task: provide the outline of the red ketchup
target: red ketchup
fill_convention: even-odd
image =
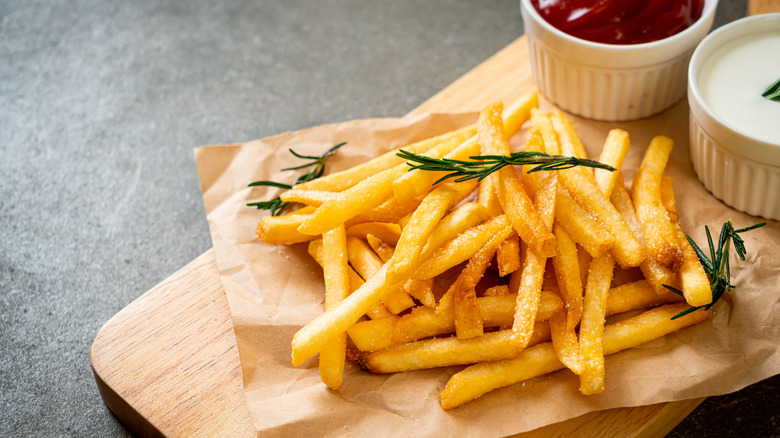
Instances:
[[[608,44],[638,44],[660,40],[678,33],[689,27],[701,17],[705,0],[530,0],[534,7],[548,23],[567,34],[589,41]]]

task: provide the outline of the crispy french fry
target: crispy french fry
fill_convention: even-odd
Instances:
[[[557,254],[552,260],[560,294],[565,304],[567,322],[565,327],[573,333],[575,328],[579,323],[582,314],[583,298],[583,287],[580,275],[579,259],[577,253],[577,249],[576,245],[564,228],[555,223],[554,232],[557,242]]]
[[[626,222],[645,248],[646,255],[645,259],[640,265],[640,269],[653,286],[656,292],[661,294],[669,291],[662,286],[665,284],[672,285],[675,279],[675,273],[662,265],[651,256],[647,251],[643,231],[635,212],[632,200],[625,187],[621,176],[615,185],[610,199]]]
[[[616,169],[621,169],[622,165],[630,146],[628,133],[619,129],[614,129],[609,132],[600,156],[598,161],[611,166]],[[609,198],[620,175],[617,171],[611,171],[604,169],[594,169],[593,172],[597,186],[602,193]]]
[[[401,233],[400,227],[396,223],[378,222],[367,222],[354,225],[347,228],[347,235],[365,239],[368,234],[372,234],[383,242],[394,247],[397,243]]]
[[[669,291],[659,295],[648,280],[644,279],[629,283],[624,284],[610,289],[608,293],[605,315],[608,316],[636,310],[665,304],[678,303],[684,300],[680,296]]]
[[[357,238],[351,236],[347,238],[347,250],[349,262],[358,273],[366,280],[385,266],[380,258],[373,252],[367,243]],[[414,306],[414,302],[408,294],[400,287],[395,290],[387,294],[382,300],[383,303],[392,313],[397,314],[405,310]],[[389,283],[399,283],[397,282],[384,280]]]
[[[362,351],[374,351],[384,349],[394,345],[393,340],[393,335],[399,317],[392,315],[387,317],[378,319],[357,322],[348,329],[347,333],[357,348]]]
[[[497,196],[494,184],[494,180],[489,178],[485,178],[479,181],[477,202],[484,207],[490,216],[497,216],[503,214],[503,211]]]
[[[491,332],[475,338],[461,339],[455,337],[426,339],[373,352],[364,352],[357,350],[349,350],[349,357],[370,373],[391,373],[448,366],[470,364],[480,362],[505,359],[517,356],[521,350],[518,346],[511,341],[512,334],[511,330],[502,330],[495,332]]]
[[[342,171],[338,172],[296,185],[293,189],[318,190],[324,190],[336,192],[345,190],[355,185],[361,181],[371,176],[403,163],[402,159],[395,154],[401,149],[418,154],[424,153],[436,146],[449,141],[462,141],[476,134],[476,125],[471,125],[466,127],[395,149],[366,162]]]
[[[567,327],[567,313],[562,310],[551,317],[548,322],[550,327],[552,345],[556,355],[560,361],[564,365],[577,375],[581,374],[583,366],[583,360],[579,350],[579,344],[576,333],[574,330]]]
[[[435,277],[450,268],[471,258],[497,233],[502,231],[510,224],[506,216],[502,215],[493,218],[479,225],[472,227],[460,234],[437,250],[426,260],[420,266],[411,278],[422,280]]]
[[[363,285],[335,307],[326,311],[303,327],[294,335],[292,342],[292,352],[291,356],[293,365],[298,366],[319,352],[328,341],[338,334],[344,332],[374,305],[379,302],[389,293],[400,288],[402,284],[392,284],[385,282],[386,267],[384,266],[376,273],[367,279]]]
[[[664,205],[673,221],[673,225],[676,231],[683,257],[683,261],[678,274],[682,285],[682,291],[688,304],[694,307],[703,306],[712,303],[712,291],[710,282],[698,257],[695,251],[686,237],[678,221],[674,192],[670,177],[663,177],[661,187],[661,192]]]
[[[309,242],[308,251],[309,253],[322,268],[325,264],[325,256],[322,247],[322,238]],[[372,319],[379,319],[394,315],[381,303],[377,303],[369,308],[366,313],[367,316]],[[354,271],[352,267],[348,265],[347,271],[350,287],[350,293],[355,291],[363,285],[364,281],[360,275]]]
[[[436,303],[434,294],[433,292],[434,280],[433,278],[424,280],[409,279],[404,285],[404,290],[410,295],[418,300],[424,305],[432,308],[436,307]]]
[[[347,227],[350,228],[358,224],[366,222],[377,222],[394,223],[399,222],[403,217],[412,213],[419,205],[421,200],[416,198],[405,201],[400,201],[395,198],[392,198],[377,207],[365,212],[359,214],[346,222]]]
[[[273,245],[288,245],[310,241],[318,237],[316,236],[305,235],[296,230],[313,211],[313,207],[305,207],[301,209],[285,215],[277,216],[264,216],[259,222],[256,231],[256,235],[257,239],[265,243]]]
[[[332,308],[344,299],[349,294],[350,290],[348,271],[346,236],[345,228],[343,224],[323,234],[322,247],[324,264],[323,268],[326,293],[325,298],[325,310]],[[319,369],[322,382],[332,389],[339,389],[342,383],[344,363],[346,356],[346,334],[342,333],[335,336],[325,344],[320,354]]]
[[[560,154],[568,156],[573,156],[585,159],[587,155],[584,147],[571,120],[564,113],[557,109],[553,109],[550,114],[550,119],[552,123],[559,140],[560,146]],[[574,169],[581,173],[590,180],[594,181],[593,174],[590,168],[581,167]]]
[[[615,238],[605,226],[590,216],[589,212],[576,202],[565,188],[559,186],[556,202],[556,220],[569,234],[574,241],[579,244],[593,257],[598,257],[604,254],[611,249],[615,242]]]
[[[497,172],[492,173],[487,177],[493,179],[497,194],[503,210],[517,233],[523,241],[528,243],[540,256],[549,257],[555,254],[555,243],[553,234],[547,229],[522,185],[515,169],[511,167],[505,167]],[[499,102],[488,106],[481,112],[478,127],[479,141],[484,153],[496,155],[509,155],[511,152],[500,116],[501,104]]]
[[[374,252],[379,258],[383,263],[387,262],[392,256],[394,252],[394,248],[387,244],[376,236],[372,234],[366,234],[366,241]]]
[[[491,261],[499,246],[509,235],[513,230],[508,226],[494,235],[490,241],[472,257],[447,293],[453,295],[456,334],[459,339],[466,339],[483,335],[483,322],[476,296],[475,288]]]
[[[614,245],[611,250],[616,261],[624,268],[639,266],[645,257],[645,252],[640,242],[628,226],[609,199],[596,187],[595,183],[583,176],[581,172],[573,171],[573,169],[559,171],[560,180],[575,200],[589,210],[606,224],[615,239]]]
[[[334,199],[338,196],[338,192],[334,192],[314,190],[290,189],[280,194],[280,199],[285,202],[298,203],[310,206],[320,206],[325,202]]]
[[[514,290],[514,284],[517,283],[517,299],[513,324],[514,340],[521,347],[526,347],[530,339],[538,310],[540,295],[543,283],[547,256],[539,253],[529,245],[526,249],[523,264],[521,271],[515,271],[510,280],[510,289]],[[555,174],[551,174],[541,183],[534,200],[534,207],[539,213],[540,219],[546,232],[551,234],[554,219],[558,179]],[[553,235],[553,242],[555,245],[555,239]],[[520,276],[519,282],[516,277]]]
[[[460,183],[447,182],[437,187],[427,195],[413,214],[403,230],[394,254],[389,263],[388,272],[388,281],[398,281],[408,278],[417,266],[420,255],[429,237],[449,209],[475,190],[478,184],[476,180],[472,180]]]
[[[582,359],[582,370],[580,374],[580,392],[585,395],[597,394],[604,391],[604,356],[602,343],[608,294],[614,267],[614,259],[608,254],[595,259],[591,263],[584,299],[584,305],[579,336],[579,346]]]
[[[420,256],[420,262],[427,260],[437,250],[445,244],[453,239],[463,232],[484,222],[490,218],[486,210],[478,204],[473,202],[465,203],[443,218],[431,234]]]
[[[544,343],[523,350],[518,357],[511,359],[475,364],[453,375],[440,395],[440,404],[443,409],[453,409],[493,390],[528,380],[564,368],[564,366],[557,358],[551,343]],[[669,318],[689,307],[683,304],[665,306],[650,310],[639,315],[606,327],[603,339],[604,353],[608,355],[637,346],[700,322],[710,317],[711,312],[699,310],[674,320]]]
[[[516,271],[521,267],[520,250],[520,243],[519,236],[513,232],[500,245],[496,256],[499,273],[499,276],[503,277]]]
[[[483,297],[502,296],[508,295],[511,293],[509,289],[508,285],[501,284],[491,287],[487,289],[483,292]]]
[[[633,180],[631,193],[637,215],[643,229],[647,247],[650,255],[663,265],[673,271],[677,271],[683,262],[683,257],[676,231],[662,202],[661,195],[661,178],[673,146],[673,141],[667,137],[657,135],[651,142],[646,151],[639,169]]]
[[[543,145],[544,147],[538,150],[553,155],[561,155],[561,146],[549,115],[541,113],[539,110],[532,110],[531,115],[531,126],[536,129],[541,137]],[[527,147],[526,150],[530,150]]]

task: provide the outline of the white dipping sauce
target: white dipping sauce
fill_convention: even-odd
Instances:
[[[761,96],[765,90],[780,78],[780,30],[739,37],[721,46],[703,63],[700,71],[699,78],[703,98],[713,111],[732,127],[768,142],[780,144],[780,101],[772,101]]]

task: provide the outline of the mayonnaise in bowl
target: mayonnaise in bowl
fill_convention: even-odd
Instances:
[[[780,26],[774,31],[769,31],[738,37],[722,45],[704,61],[699,72],[699,85],[703,99],[711,108],[716,115],[735,128],[769,142],[780,144],[780,101],[769,100],[761,95],[766,89],[780,79]]]

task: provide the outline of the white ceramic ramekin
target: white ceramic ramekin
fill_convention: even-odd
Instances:
[[[695,47],[709,32],[718,0],[705,0],[702,16],[689,28],[675,35],[655,42],[630,45],[614,45],[591,42],[571,36],[555,28],[540,16],[529,0],[520,0],[521,11],[528,43],[532,75],[539,91],[547,100],[566,111],[586,118],[605,121],[624,121],[642,118],[658,113],[670,107],[685,95],[687,84],[686,76],[688,63]]]
[[[740,37],[780,29],[780,13],[754,16],[741,19],[720,28],[704,39],[693,55],[689,69],[688,97],[690,108],[690,131],[691,157],[695,172],[707,189],[729,206],[752,215],[780,220],[780,144],[764,140],[733,126],[712,110],[702,92],[702,75],[707,73],[702,68],[710,56],[726,43]],[[780,56],[779,52],[766,56]]]

